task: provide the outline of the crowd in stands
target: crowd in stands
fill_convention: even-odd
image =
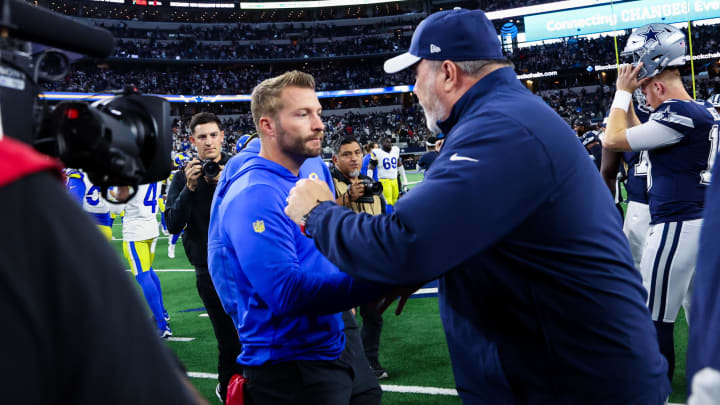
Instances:
[[[272,43],[264,41],[247,45],[215,45],[208,43],[199,43],[193,38],[185,38],[173,42],[151,40],[144,42],[137,40],[118,40],[114,56],[119,58],[177,60],[235,60],[286,59],[325,58],[350,55],[365,55],[395,53],[407,50],[411,37],[389,38],[365,37],[357,37],[348,40],[317,43],[298,41],[285,45]]]
[[[380,24],[337,26],[333,23],[300,25],[290,28],[285,24],[273,24],[261,27],[250,25],[239,19],[233,24],[201,27],[186,25],[174,30],[128,28],[123,22],[107,26],[119,39],[115,56],[125,62],[98,66],[91,62],[78,63],[61,83],[45,83],[45,90],[89,92],[101,92],[133,84],[144,93],[202,95],[227,94],[249,94],[255,85],[266,78],[287,70],[298,69],[312,74],[316,79],[318,91],[369,88],[414,84],[414,73],[409,69],[397,75],[386,75],[382,69],[382,58],[340,60],[304,61],[309,58],[398,53],[405,51],[409,44],[409,36],[402,35],[404,30],[412,30],[414,23],[398,19],[387,20]],[[578,116],[600,122],[612,100],[614,72],[577,74],[588,66],[613,64],[615,60],[615,43],[612,37],[569,38],[557,43],[515,49],[508,57],[513,61],[518,73],[577,70],[570,74],[563,74],[547,79],[535,80],[529,86],[570,123]],[[343,116],[327,116],[326,146],[344,134],[356,135],[363,143],[388,135],[409,145],[419,145],[427,134],[423,113],[417,106],[389,113],[348,113]],[[720,91],[720,65],[716,58],[695,61],[698,99]],[[234,139],[241,134],[254,131],[244,103],[229,103],[222,112],[240,117],[226,120],[228,145],[234,145]],[[720,35],[720,24],[693,27],[693,49],[695,55],[717,52]],[[257,64],[137,64],[133,60],[146,58],[165,60],[208,60],[297,59],[293,62]],[[324,100],[325,109],[401,104],[399,97],[380,100],[376,98]],[[544,3],[548,1],[479,1],[475,6],[489,11]],[[189,117],[177,125],[179,140],[188,133],[182,122],[189,121]],[[577,92],[566,89],[579,86],[594,86]],[[290,40],[291,44],[272,44],[273,40]],[[332,39],[323,43],[313,43],[314,39]],[[89,12],[83,5],[77,15]],[[620,37],[617,41],[621,47],[626,37]],[[211,42],[231,40],[232,44]],[[249,44],[240,44],[235,41],[253,41]],[[339,41],[337,37],[352,37]],[[689,74],[689,69],[685,68],[683,74]],[[96,18],[104,15],[92,14]]]
[[[168,68],[145,66],[141,69],[129,67],[99,68],[91,63],[74,66],[70,73],[60,82],[43,83],[43,88],[47,91],[65,91],[97,93],[113,89],[119,89],[131,84],[138,88],[141,92],[153,94],[200,94],[204,95],[225,94],[250,94],[255,85],[267,78],[285,71],[296,69],[312,74],[316,80],[318,91],[360,89],[414,84],[414,74],[410,69],[394,75],[385,74],[382,68],[382,60],[374,60],[361,65],[356,63],[348,64],[329,63],[280,66],[276,65],[214,66],[175,66]]]
[[[555,91],[546,91],[542,96],[545,102],[549,105],[562,117],[571,125],[579,117],[585,118],[593,122],[598,123],[602,121],[614,97],[614,87],[608,86],[598,86],[588,91],[584,88],[577,92],[571,91],[567,89]]]
[[[330,61],[301,63],[308,58],[317,57],[329,58],[346,55],[378,55],[402,52],[408,47],[409,37],[402,36],[389,38],[357,37],[344,41],[315,44],[306,39],[286,45],[275,45],[265,41],[244,45],[215,45],[199,44],[194,37],[170,42],[151,39],[147,43],[136,40],[120,40],[116,55],[130,62],[137,58],[151,58],[165,60],[235,60],[292,58],[302,65],[300,69],[313,74],[318,78],[318,90],[335,90],[380,87],[413,83],[412,71],[398,75],[384,75],[380,61],[361,64],[350,62],[333,66]],[[84,91],[94,92],[120,87],[125,83],[133,83],[147,93],[168,94],[188,93],[197,94],[230,94],[247,93],[258,81],[279,68],[262,65],[226,68],[219,64],[215,67],[144,65],[139,70],[136,63],[125,67],[115,63],[112,70],[100,69],[87,63],[76,66],[62,83],[46,85],[47,90]],[[597,39],[572,38],[556,43],[516,49],[509,57],[514,63],[518,73],[546,72],[555,70],[582,69],[588,66],[613,64],[615,60],[615,46],[612,37],[602,37]],[[720,35],[720,25],[707,25],[693,29],[693,48],[696,55],[717,52]],[[597,75],[592,74],[577,74],[540,81],[538,90],[597,84]],[[697,60],[695,64],[696,73],[708,69],[717,59]]]
[[[363,144],[373,141],[378,141],[387,136],[391,137],[394,142],[400,142],[411,148],[420,149],[425,139],[429,134],[425,121],[424,114],[418,104],[409,108],[401,109],[386,113],[369,113],[365,114],[349,112],[344,115],[330,115],[323,118],[325,124],[324,153],[331,154],[331,148],[337,140],[345,136],[354,136]],[[237,141],[243,134],[255,133],[255,129],[251,115],[247,110],[247,104],[243,113],[235,114],[231,117],[220,115],[225,136],[224,148],[226,153],[234,154]],[[191,115],[184,115],[173,120],[174,146],[175,151],[182,151],[182,145],[188,143],[190,132],[188,125],[190,121]]]
[[[369,36],[391,32],[402,28],[411,33],[425,14],[418,14],[416,18],[410,20],[392,19],[384,19],[382,23],[368,23],[360,25],[338,25],[330,23],[308,24],[301,23],[295,27],[291,23],[285,24],[272,24],[262,25],[242,23],[204,26],[185,24],[173,29],[162,29],[156,26],[152,29],[129,28],[127,24],[123,22],[111,24],[104,22],[96,22],[97,26],[108,30],[117,38],[127,38],[161,40],[172,40],[180,38],[189,37],[199,41],[240,41],[291,40],[299,38],[327,38]]]
[[[199,8],[155,6],[152,0],[147,0],[147,5],[135,5],[98,2],[90,2],[78,0],[36,0],[37,4],[63,14],[80,17],[140,21],[161,21],[191,23],[230,22],[228,23],[248,22],[320,21],[325,20],[349,19],[390,16],[421,12],[424,4],[422,0],[412,0],[389,3],[351,7],[343,6],[323,8],[301,9],[290,9],[250,10],[237,8],[238,2],[234,3],[228,0],[216,0],[215,3],[236,4],[234,8]]]
[[[557,0],[480,0],[479,8],[480,8],[486,11],[491,11],[508,9],[535,5],[559,1]]]

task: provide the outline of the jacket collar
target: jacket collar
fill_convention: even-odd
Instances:
[[[490,93],[496,88],[508,85],[518,85],[518,80],[515,71],[510,67],[503,67],[492,72],[480,80],[464,93],[458,101],[453,106],[447,119],[437,122],[438,126],[446,135],[450,133],[451,129],[471,110],[479,104],[484,103],[483,97]]]

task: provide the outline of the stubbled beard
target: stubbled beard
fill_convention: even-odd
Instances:
[[[322,151],[322,141],[320,145],[317,150],[307,147],[307,139],[299,136],[294,138],[289,135],[283,128],[281,124],[278,121],[278,138],[280,141],[283,151],[286,153],[301,157],[315,157],[320,155]],[[322,140],[323,133],[318,134]]]
[[[446,115],[446,111],[444,107],[430,90],[424,93],[428,94],[429,102],[427,107],[421,103],[420,104],[423,109],[425,116],[426,121],[426,125],[431,132],[436,135],[442,133],[442,131],[437,124],[437,121],[441,119]]]

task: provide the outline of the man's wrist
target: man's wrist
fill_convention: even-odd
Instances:
[[[617,108],[621,109],[627,113],[629,108],[630,103],[632,99],[632,93],[626,90],[618,89],[615,94],[615,96],[611,108]]]
[[[323,202],[318,201],[316,205],[315,205],[302,217],[300,226],[302,233],[306,236],[310,238],[312,237],[311,233],[309,229],[311,227],[311,223],[313,218],[317,213],[317,209]]]

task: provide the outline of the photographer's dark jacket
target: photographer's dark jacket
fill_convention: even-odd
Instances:
[[[350,208],[355,212],[364,212],[372,215],[376,215],[386,212],[386,203],[382,194],[373,196],[373,203],[349,202],[349,205],[345,204],[346,207]],[[335,187],[335,197],[337,198],[347,193],[352,182],[336,168],[332,168],[331,173]],[[374,180],[366,175],[361,174],[358,176],[361,180],[365,179],[374,182]],[[346,201],[349,201],[349,195]]]
[[[167,196],[165,216],[168,231],[172,234],[177,234],[185,230],[182,236],[184,249],[191,265],[207,269],[207,239],[211,204],[216,185],[209,185],[201,175],[196,189],[193,193],[186,186],[187,179],[182,168],[173,177]],[[224,152],[220,161],[220,165],[225,165],[229,158]]]

